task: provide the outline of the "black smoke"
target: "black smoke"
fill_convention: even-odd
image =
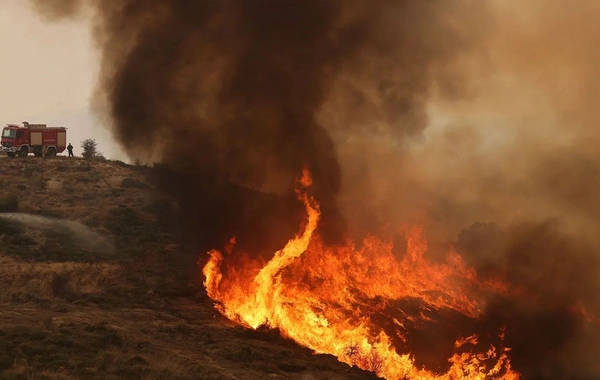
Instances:
[[[456,247],[468,264],[476,269],[481,276],[503,275],[515,289],[520,289],[520,294],[513,293],[489,300],[487,307],[478,327],[484,332],[505,326],[505,344],[512,349],[513,365],[528,379],[592,379],[598,377],[597,354],[600,349],[600,323],[594,316],[600,315],[600,303],[598,298],[600,263],[597,254],[597,242],[587,242],[566,232],[560,220],[553,219],[537,223],[520,223],[505,229],[493,224],[477,223],[461,232],[456,243]]]
[[[52,19],[68,17],[90,8],[94,13],[96,42],[102,52],[102,70],[95,101],[107,104],[116,140],[133,157],[162,163],[164,170],[163,187],[175,195],[190,219],[186,225],[208,236],[238,236],[242,245],[249,225],[253,226],[250,236],[263,235],[279,225],[292,224],[284,231],[292,231],[301,219],[292,217],[297,202],[283,201],[284,206],[274,205],[263,208],[244,195],[222,190],[222,184],[227,182],[261,191],[274,192],[286,198],[293,194],[294,180],[308,166],[314,177],[314,194],[322,206],[321,234],[327,242],[339,242],[348,232],[338,203],[342,174],[336,146],[318,116],[331,99],[333,88],[350,77],[354,82],[348,89],[359,96],[373,88],[381,98],[383,118],[399,136],[420,134],[427,122],[425,107],[435,66],[444,65],[459,53],[472,47],[473,37],[464,34],[448,17],[459,17],[456,7],[443,2],[381,1],[375,8],[362,1],[331,0],[287,1],[264,0],[250,1],[125,0],[120,2],[73,0],[48,1],[32,1],[39,12]],[[351,135],[360,127],[350,123],[336,126],[336,133]],[[442,87],[460,87],[459,82],[445,75]],[[276,239],[278,244],[290,237],[287,233]],[[282,219],[271,217],[281,209]],[[473,5],[473,14],[482,7]]]

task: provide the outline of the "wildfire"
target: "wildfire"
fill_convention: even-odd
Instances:
[[[351,243],[337,247],[324,247],[316,231],[320,215],[319,204],[305,192],[312,183],[310,173],[306,169],[298,182],[297,194],[306,207],[307,217],[302,233],[291,240],[266,263],[237,253],[233,263],[224,264],[233,251],[235,240],[225,249],[225,254],[215,250],[209,251],[210,259],[203,269],[208,296],[219,303],[215,307],[229,319],[254,330],[263,325],[279,329],[283,335],[319,353],[334,354],[340,361],[374,372],[379,376],[389,379],[482,379],[490,378],[519,379],[519,374],[510,368],[509,348],[491,345],[484,349],[478,348],[478,336],[458,337],[453,347],[454,351],[448,359],[449,369],[442,374],[417,366],[415,356],[409,351],[411,331],[430,321],[435,310],[449,310],[469,318],[477,318],[483,310],[486,294],[508,292],[507,288],[500,279],[481,281],[456,252],[451,251],[443,264],[430,263],[424,257],[427,247],[422,227],[406,228],[407,252],[401,260],[394,256],[392,244],[376,237],[367,238],[360,249]],[[418,309],[407,312],[394,305],[403,300],[419,300]],[[500,342],[505,334],[498,331]],[[391,323],[376,322],[384,320]]]

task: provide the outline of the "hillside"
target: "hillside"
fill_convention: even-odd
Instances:
[[[232,324],[215,311],[201,285],[200,270],[194,262],[203,252],[189,254],[173,235],[177,230],[170,221],[176,220],[177,208],[167,197],[158,195],[150,183],[152,168],[127,165],[117,161],[88,161],[61,157],[45,160],[30,157],[26,159],[0,159],[0,379],[366,379],[372,375],[340,363],[332,356],[317,355],[269,331],[248,331]]]

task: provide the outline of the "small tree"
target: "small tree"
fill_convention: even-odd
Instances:
[[[81,143],[82,152],[82,156],[87,159],[93,158],[102,155],[98,152],[97,148],[97,144],[95,140],[95,139],[88,138],[88,139],[83,140]]]

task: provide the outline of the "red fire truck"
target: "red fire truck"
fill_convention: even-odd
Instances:
[[[1,146],[1,151],[11,157],[19,156],[24,157],[31,153],[39,157],[45,154],[50,157],[63,152],[66,148],[66,128],[62,127],[49,127],[45,124],[31,124],[24,121],[22,126],[13,124],[9,124],[3,129],[0,142]]]

